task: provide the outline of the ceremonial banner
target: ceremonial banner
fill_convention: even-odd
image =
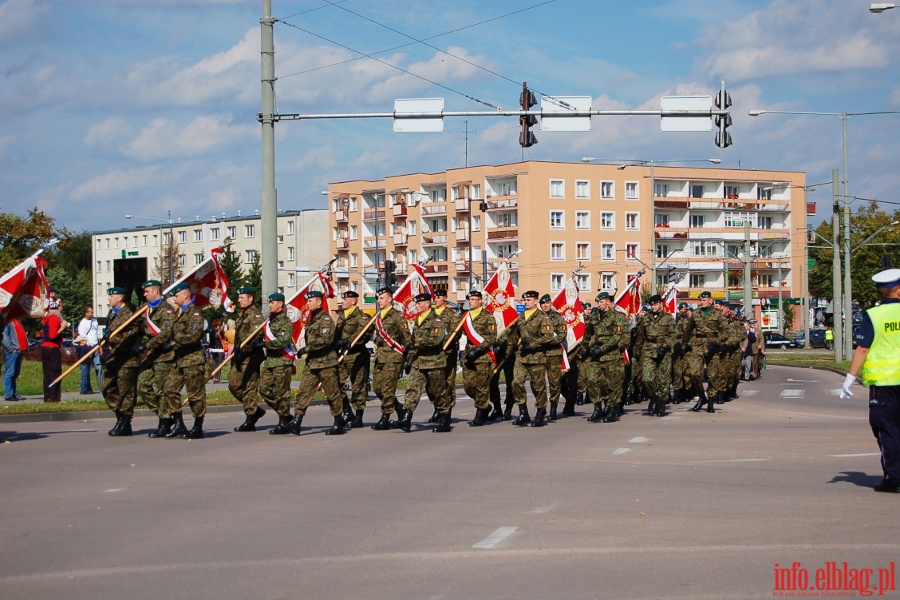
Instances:
[[[677,301],[678,288],[672,283],[670,283],[668,288],[663,296],[663,301],[664,311],[673,315],[673,317],[677,315]]]
[[[567,326],[567,351],[572,351],[583,339],[586,327],[584,317],[584,312],[580,298],[576,280],[573,275],[552,302],[553,306],[563,317]]]
[[[412,264],[412,270],[406,279],[395,292],[393,296],[394,306],[403,313],[406,320],[411,320],[417,316],[418,312],[415,305],[414,297],[419,294],[424,293],[434,294],[433,290],[425,275],[423,266],[416,264]]]
[[[204,308],[208,306],[218,308],[224,305],[224,309],[228,312],[232,312],[235,308],[227,296],[228,281],[219,263],[220,248],[215,248],[210,251],[211,256],[205,260],[190,273],[165,290],[164,294],[168,295],[171,289],[179,283],[185,282],[189,284],[191,292],[194,297],[194,305],[198,308]]]
[[[0,308],[4,323],[12,318],[31,317],[42,317],[44,310],[44,291],[49,289],[44,273],[47,263],[40,255],[39,251],[15,267],[0,279]]]
[[[641,307],[640,286],[640,278],[646,271],[642,270],[630,278],[625,288],[616,298],[614,302],[615,308],[629,317],[639,312]]]
[[[508,268],[508,263],[503,261],[484,287],[483,292],[483,307],[492,313],[497,324],[497,331],[498,335],[504,330],[519,316],[515,306],[515,289]]]
[[[326,312],[330,311],[328,300],[335,297],[333,286],[325,273],[320,271],[315,274],[296,294],[286,301],[285,310],[292,323],[293,329],[293,340],[296,347],[301,347],[301,342],[304,330],[309,318],[309,313],[305,296],[310,291],[319,291],[323,293],[323,300],[322,309]]]

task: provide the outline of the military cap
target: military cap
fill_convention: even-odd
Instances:
[[[387,286],[385,287],[380,288],[376,291],[376,295],[380,295],[384,293],[386,293],[392,296],[394,292],[392,288]]]
[[[186,282],[182,282],[173,286],[170,290],[170,294],[174,295],[179,292],[185,290],[190,290],[190,285]]]
[[[685,302],[681,302],[678,306],[679,309],[682,309],[689,308],[689,305]]]
[[[250,295],[255,296],[257,291],[254,287],[250,286],[244,286],[237,290],[238,294]]]
[[[468,298],[475,297],[479,298],[483,298],[483,293],[477,290],[472,290],[467,293],[466,297]]]
[[[900,285],[900,269],[887,269],[876,274],[871,278],[878,288],[894,287],[895,286]]]
[[[108,288],[107,293],[109,295],[117,294],[124,295],[126,294],[126,291],[124,287],[118,286],[115,286]]]
[[[552,301],[551,297],[549,294],[545,294],[540,298],[539,302],[542,303],[547,303]]]
[[[748,322],[749,324],[753,325],[757,323],[757,320],[755,319],[749,319]]]
[[[704,291],[699,294],[699,298],[703,299],[704,298],[711,298],[711,292],[707,291]]]
[[[344,292],[343,291],[342,298],[359,298],[359,294],[356,292],[352,290],[349,290]]]
[[[581,303],[583,311],[584,310],[587,310],[591,308],[591,303],[589,302],[583,302]]]
[[[645,305],[641,307],[641,311],[648,312],[650,312],[650,306],[646,305]]]
[[[268,296],[268,300],[269,302],[274,301],[279,301],[284,302],[285,298],[284,294],[279,292],[274,292],[276,293],[273,293]]]
[[[722,299],[715,299],[714,302],[717,305],[723,306],[727,306],[727,303]]]
[[[442,297],[447,298],[448,296],[448,291],[445,289],[434,289],[434,296],[437,297]]]
[[[529,291],[524,292],[522,296],[524,300],[525,299],[538,299],[540,295],[539,292],[533,290],[529,290]]]
[[[426,292],[425,293],[421,293],[415,296],[414,299],[415,302],[432,301],[432,295]]]
[[[599,301],[605,299],[611,299],[611,295],[607,292],[606,291],[602,291],[596,296],[595,301]]]
[[[316,290],[309,290],[305,295],[306,300],[313,298],[323,298],[324,296],[323,292]]]
[[[662,303],[662,298],[660,294],[655,294],[650,296],[649,301],[650,304],[658,303]]]
[[[151,287],[162,287],[162,283],[160,281],[156,280],[148,280],[142,283],[142,289],[145,289]]]

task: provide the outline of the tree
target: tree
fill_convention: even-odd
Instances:
[[[63,317],[75,325],[80,321],[84,314],[85,307],[93,305],[92,286],[92,272],[88,269],[77,270],[74,275],[70,274],[64,266],[50,266],[46,272],[48,283],[56,289],[57,297],[63,301]]]
[[[0,213],[0,275],[4,274],[34,253],[44,244],[56,236],[71,237],[71,233],[64,228],[56,228],[54,219],[35,207],[28,211],[28,216],[24,218],[14,213]]]
[[[258,300],[265,294],[266,296],[271,293],[273,293],[278,290],[262,290],[262,275],[260,259],[260,253],[256,252],[243,284],[256,288]]]
[[[178,243],[166,233],[165,240],[160,249],[160,255],[152,272],[154,278],[160,281],[163,285],[163,289],[166,289],[183,276],[183,268],[180,263],[180,248]]]

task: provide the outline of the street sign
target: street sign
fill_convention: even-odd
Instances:
[[[393,128],[393,132],[443,132],[443,122],[444,98],[423,98],[421,99],[395,99]]]
[[[591,130],[591,115],[580,117],[556,117],[547,114],[552,113],[566,114],[574,111],[581,112],[590,112],[592,98],[588,96],[541,96],[541,120],[540,125],[541,131],[560,132],[586,132]]]
[[[661,116],[660,127],[662,131],[689,132],[712,131],[712,120],[710,115],[706,116]],[[663,96],[661,100],[661,109],[663,113],[669,112],[692,111],[710,111],[712,104],[712,96]]]

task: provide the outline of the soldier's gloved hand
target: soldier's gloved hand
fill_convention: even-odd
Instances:
[[[411,371],[412,366],[411,362],[407,362],[404,367],[404,371],[405,375],[409,375]]]
[[[519,348],[522,353],[528,353],[532,351],[532,348],[530,344],[526,341],[522,340],[519,345]]]
[[[657,350],[657,354],[656,356],[657,360],[661,359],[665,356],[668,351],[668,347],[664,346],[659,346]]]
[[[135,343],[132,349],[134,356],[138,357],[142,355],[146,349],[146,340],[140,340]]]
[[[718,343],[715,341],[709,341],[707,345],[707,349],[709,353],[712,353],[717,351],[719,347]]]
[[[486,353],[486,349],[482,349],[481,347],[477,347],[468,351],[465,355],[465,360],[469,362],[475,362],[479,358]]]
[[[855,383],[856,377],[850,374],[847,374],[841,390],[840,397],[842,399],[848,399],[854,396],[851,390],[851,386]]]
[[[590,349],[590,354],[591,358],[596,359],[603,355],[604,353],[603,349],[599,346],[595,346]]]
[[[334,347],[337,352],[342,354],[348,352],[350,348],[350,340],[343,339],[339,339],[334,342]]]
[[[239,362],[244,358],[245,354],[244,350],[239,346],[235,347],[235,348],[233,352],[233,360],[237,362]]]
[[[681,343],[680,342],[676,342],[673,349],[674,354],[679,355],[683,353],[683,347]]]
[[[161,348],[163,352],[167,352],[171,350],[173,346],[171,341],[167,341],[163,343]]]
[[[409,341],[411,342],[406,346],[405,351],[408,352],[414,350],[415,350],[415,344],[413,341]]]

